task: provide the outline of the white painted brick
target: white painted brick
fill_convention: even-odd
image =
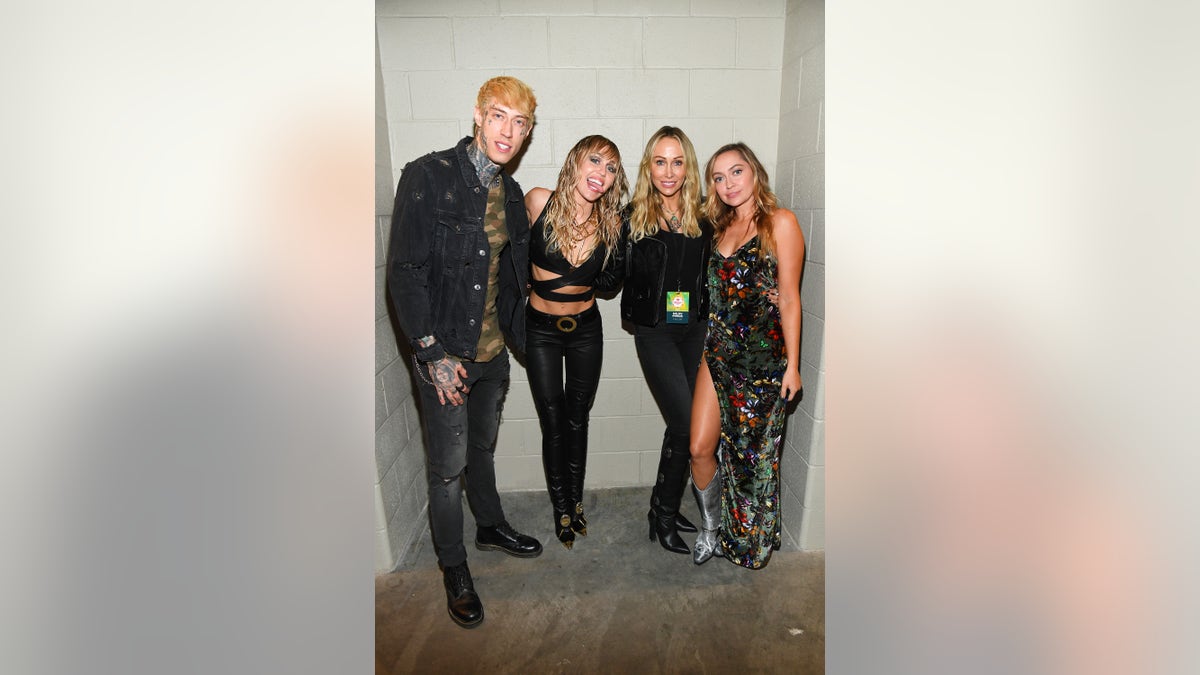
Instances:
[[[794,162],[790,161],[779,161],[776,165],[776,174],[771,181],[773,190],[778,198],[781,206],[794,210],[793,205]]]
[[[596,15],[618,15],[643,17],[648,15],[647,0],[596,0]],[[653,16],[687,16],[690,11],[690,0],[653,0]]]
[[[786,7],[785,0],[740,0],[736,2],[730,2],[726,0],[691,0],[691,15],[696,16],[739,17],[783,17]]]
[[[661,410],[655,397],[648,384],[643,379],[643,385],[641,395],[641,414],[646,415],[661,416]],[[662,421],[665,426],[665,418]]]
[[[551,17],[549,21],[549,40],[550,62],[554,67],[573,67],[596,68],[641,66],[642,20],[633,18],[591,17]]]
[[[823,44],[819,44],[802,55],[798,97],[798,105],[803,105],[824,100],[824,90],[825,86],[824,77],[825,64]]]
[[[782,61],[785,23],[777,18],[761,19],[739,18],[737,22],[737,56],[736,63],[737,67],[758,68],[780,68]]]
[[[388,264],[388,253],[385,252],[389,248],[384,244],[383,233],[383,229],[379,227],[379,218],[374,223],[374,231],[376,231],[376,267],[383,265]],[[391,178],[391,169],[389,168],[385,175],[381,174],[376,174],[376,180],[385,180]]]
[[[375,454],[377,473],[377,480],[381,480],[388,470],[390,470],[402,448],[408,444],[403,416],[391,415],[375,433]]]
[[[641,392],[644,380],[638,379],[617,379],[602,381],[598,389],[592,413],[599,416],[618,416],[637,415],[641,413]]]
[[[470,129],[473,124],[473,112],[479,89],[489,78],[503,74],[502,69],[420,71],[409,73],[409,84],[411,95],[412,113],[413,119],[436,119],[462,121],[467,121],[467,132],[462,134],[463,127],[459,127],[461,135],[470,135]]]
[[[824,158],[823,153],[800,158],[796,162],[795,193],[794,198],[798,209],[824,209]]]
[[[629,155],[635,164],[640,158],[641,147],[645,141],[641,138],[643,122],[639,119],[625,118],[584,118],[576,119],[553,120],[552,125],[554,141],[553,158],[556,165],[561,166],[571,148],[583,137],[593,134],[603,135],[616,144],[622,156],[623,163],[630,163],[625,156]]]
[[[519,169],[512,175],[519,183],[526,194],[534,187],[544,187],[553,191],[560,168],[538,167],[526,167],[523,162]]]
[[[509,420],[519,420],[538,419],[530,387],[526,381],[521,383],[511,383],[504,402],[502,412],[504,419]]]
[[[802,515],[800,536],[797,542],[801,550],[810,551],[816,551],[825,549],[825,509],[804,509]]]
[[[824,320],[818,316],[805,311],[802,318],[801,355],[802,360],[814,366],[818,365],[820,361],[820,356],[823,350],[824,326]]]
[[[733,67],[736,63],[737,26],[733,20],[714,18],[646,18],[645,23],[645,66],[649,68],[666,67]]]
[[[813,210],[793,210],[800,225],[804,239],[805,251],[805,260],[808,261],[808,244],[811,240],[812,226],[812,218]]]
[[[817,317],[824,318],[825,268],[824,264],[818,263],[809,263],[804,266],[801,288],[801,302],[805,313],[810,313]]]
[[[383,383],[382,377],[376,377],[375,398],[375,430],[378,431],[388,416],[387,411],[386,398],[384,394]]]
[[[641,366],[636,354],[636,348],[631,337],[604,341],[604,364],[601,376],[605,379],[640,379],[644,376]]]
[[[656,410],[651,414],[625,418],[622,430],[624,437],[624,447],[633,450],[649,450],[661,448],[663,436],[666,426],[661,414]]]
[[[408,398],[401,406],[406,422],[407,434],[409,443],[423,439],[422,422],[415,398]]]
[[[813,232],[809,242],[807,242],[809,259],[814,262],[823,264],[825,261],[825,218],[823,209],[818,209],[813,211]]]
[[[808,461],[811,466],[825,466],[825,420],[814,420],[811,436],[811,444],[809,450]]]
[[[781,72],[781,88],[779,112],[780,117],[794,110],[799,106],[799,92],[801,85],[803,59],[796,59],[789,62],[784,63]]]
[[[812,431],[815,420],[805,411],[799,407],[787,418],[785,440],[788,451],[794,453],[807,461],[806,456],[809,448]]]
[[[593,14],[594,6],[593,0],[500,0],[500,15],[588,15]]]
[[[509,419],[505,418],[499,428],[495,452],[496,456],[520,456],[531,454],[526,446],[526,425],[531,424],[537,425],[534,421]]]
[[[408,120],[412,118],[412,112],[409,85],[409,71],[383,71],[382,76],[383,81],[384,101],[388,121]]]
[[[824,0],[809,0],[800,3],[795,12],[789,12],[786,18],[785,40],[783,60],[786,62],[796,58],[824,41]]]
[[[452,34],[450,19],[441,18],[384,18],[376,19],[381,70],[404,70],[447,69],[453,67]]]
[[[779,109],[780,81],[780,70],[719,70],[695,69],[690,72],[691,82],[690,91],[692,116],[705,117],[740,117],[748,110],[773,111]]]
[[[522,80],[532,88],[538,100],[538,107],[536,113],[539,119],[553,119],[571,117],[596,117],[597,113],[596,71],[592,69],[507,69],[505,73]]]
[[[782,525],[797,539],[802,538],[803,520],[803,506],[800,496],[786,484],[781,487],[780,504]]]
[[[639,453],[640,460],[639,481],[639,485],[655,485],[657,481],[657,469],[660,459],[661,451],[644,451]]]
[[[541,456],[520,456],[518,457],[505,457],[496,461],[495,467],[497,486],[499,491],[514,490],[545,490],[545,480]]]
[[[642,148],[638,148],[640,162],[640,153],[644,146],[644,139],[648,139],[652,134],[664,125],[676,126],[683,130],[691,141],[696,151],[701,175],[708,159],[717,148],[733,141],[733,122],[729,119],[663,118],[656,117],[645,120]]]
[[[779,143],[779,121],[775,118],[743,118],[734,120],[734,137],[746,143],[755,153],[766,168],[770,168],[776,163]],[[773,177],[773,169],[768,175]]]
[[[587,468],[585,489],[589,490],[606,488],[638,485],[640,481],[640,453],[634,452],[603,452],[599,453],[589,453]]]
[[[380,491],[384,503],[383,506],[389,522],[392,521],[401,502],[401,491],[395,464],[385,473],[380,483]]]
[[[387,306],[385,290],[386,285],[385,280],[386,267],[375,267],[375,286],[376,290],[375,297],[375,318],[379,319],[387,316]]]
[[[381,526],[386,526],[388,513],[383,496],[383,483],[377,482],[374,486],[373,494],[374,520],[377,528]]]
[[[493,68],[499,66],[515,68],[535,68],[549,65],[547,46],[547,23],[545,18],[537,17],[495,18],[457,18],[453,20],[453,37],[455,65],[459,68]]]
[[[689,107],[689,78],[686,70],[665,69],[661,70],[601,70],[598,74],[597,96],[600,116],[613,117],[641,117],[649,112],[665,116],[687,116]]]
[[[382,162],[377,162],[375,172],[375,184],[376,212],[390,214],[393,207],[395,186],[392,182],[392,172],[390,160],[390,143],[386,125],[376,127],[376,137],[380,145],[384,146],[378,156],[388,161]],[[386,259],[384,255],[384,245],[378,227],[376,227],[376,266],[383,265]]]
[[[804,394],[800,404],[814,419],[824,420],[824,354],[822,354],[822,367],[818,368],[806,363],[801,362],[801,375],[803,383]]]
[[[391,215],[389,211],[388,215],[376,217],[376,230],[378,235],[376,262],[377,266],[386,264],[387,257],[388,239],[390,231],[390,225]]]
[[[414,395],[414,386],[412,378],[411,363],[409,356],[403,356],[390,363],[382,372],[383,385],[387,402],[389,415],[403,407]],[[405,438],[409,438],[412,434],[406,433]]]
[[[495,15],[500,12],[500,5],[499,0],[455,0],[451,3],[444,0],[376,0],[376,15],[380,17],[387,16],[480,16]]]
[[[376,572],[387,572],[392,570],[395,566],[396,562],[396,558],[390,545],[390,535],[389,531],[386,527],[380,528],[376,528],[375,535],[374,563]]]
[[[825,149],[825,127],[824,102],[822,99],[821,106],[821,114],[819,126],[819,135],[818,139],[817,150],[819,153],[823,153]]]
[[[779,120],[779,142],[780,160],[796,160],[800,157],[808,157],[817,153],[817,140],[821,127],[821,103],[815,103],[784,114]]]
[[[385,317],[376,321],[375,341],[376,353],[376,373],[381,372],[385,366],[397,358],[399,352],[389,319]]]
[[[781,551],[792,551],[799,550],[799,546],[790,532],[787,527],[787,522],[786,519],[781,522]]]
[[[429,153],[446,149],[455,145],[460,138],[458,123],[453,121],[431,122],[401,122],[392,122],[389,129],[392,145],[393,172],[396,178],[394,182],[398,184],[401,171],[407,163]]]
[[[597,304],[601,312],[603,334],[606,341],[610,339],[619,340],[629,337],[622,327],[618,294],[615,298],[609,298],[597,296]],[[627,177],[631,175],[626,165]],[[605,353],[606,361],[609,355]],[[634,187],[630,184],[630,191]]]
[[[425,447],[423,441],[419,437],[410,439],[409,443],[399,452],[393,466],[401,485],[405,485],[415,475],[419,474],[423,475],[425,470]]]
[[[825,471],[824,467],[816,466],[809,466],[807,472],[805,493],[804,500],[804,507],[808,509],[823,509],[825,502]]]

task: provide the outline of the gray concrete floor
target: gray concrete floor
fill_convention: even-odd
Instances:
[[[585,500],[590,536],[577,538],[574,549],[568,551],[554,538],[550,506],[545,492],[518,492],[501,494],[508,520],[519,531],[538,537],[545,550],[536,560],[474,550],[474,523],[467,509],[466,538],[470,567],[486,613],[483,624],[471,630],[460,628],[447,616],[444,591],[426,526],[418,548],[397,572],[376,577],[376,673],[685,673],[732,672],[824,673],[824,553],[776,552],[764,570],[745,570],[717,557],[700,566],[649,541],[646,517],[650,487],[590,490]],[[696,523],[696,507],[689,491],[684,500],[684,514]],[[696,535],[683,534],[690,547]]]

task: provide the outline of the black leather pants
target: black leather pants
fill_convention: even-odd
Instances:
[[[543,461],[549,495],[556,514],[581,512],[587,449],[588,419],[598,386],[602,364],[603,334],[599,309],[594,305],[580,314],[562,317],[547,314],[526,306],[526,352],[528,378],[541,426]]]

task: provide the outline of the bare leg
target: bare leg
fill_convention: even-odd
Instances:
[[[717,471],[716,452],[720,434],[720,412],[715,389],[706,361],[702,357],[696,381],[692,407],[689,450],[691,455],[691,469],[693,482],[697,489],[704,490]]]

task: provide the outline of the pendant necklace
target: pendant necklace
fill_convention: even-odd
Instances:
[[[670,214],[670,218],[667,222],[668,227],[672,233],[679,233],[682,228],[680,221],[678,217],[678,212],[670,210],[663,203],[662,207],[664,211]]]

